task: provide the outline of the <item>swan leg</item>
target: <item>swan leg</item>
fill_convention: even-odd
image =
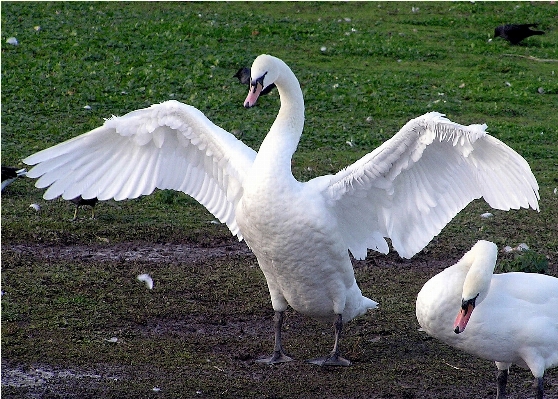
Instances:
[[[508,376],[509,372],[508,369],[500,369],[499,371],[498,369],[497,380],[497,399],[505,399],[507,398],[506,393],[506,388]]]
[[[281,333],[284,315],[284,312],[276,311],[274,317],[275,343],[274,347],[274,351],[271,357],[257,360],[255,362],[269,364],[274,364],[292,361],[293,359],[286,354],[283,349],[282,344],[281,337]]]
[[[536,399],[543,399],[544,389],[544,381],[543,377],[539,377],[535,379],[535,383],[537,387]]]
[[[309,360],[307,361],[310,363],[322,366],[350,366],[351,362],[340,355],[339,345],[343,324],[342,320],[342,316],[343,315],[339,314],[334,324],[335,332],[335,341],[333,349],[331,353],[327,356]]]

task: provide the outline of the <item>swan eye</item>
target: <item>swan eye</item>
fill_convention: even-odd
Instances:
[[[476,304],[475,305],[476,300],[480,294],[479,292],[474,298],[466,300],[464,299],[462,299],[462,303],[461,308],[466,311],[467,311],[468,307],[471,306],[473,307],[471,308],[475,308]]]

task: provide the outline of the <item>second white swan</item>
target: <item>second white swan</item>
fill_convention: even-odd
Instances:
[[[482,358],[495,361],[498,371],[497,399],[505,399],[508,370],[512,363],[529,368],[536,379],[537,399],[543,399],[543,377],[546,369],[558,365],[558,278],[546,275],[527,273],[515,273],[493,274],[497,256],[497,247],[493,242],[479,241],[462,258],[459,262],[436,275],[424,285],[417,297],[416,314],[420,325],[428,334],[452,346]]]

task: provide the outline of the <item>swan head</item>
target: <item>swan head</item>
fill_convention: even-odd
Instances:
[[[248,95],[243,105],[247,108],[253,107],[262,91],[273,84],[279,76],[280,65],[282,62],[277,58],[266,54],[262,54],[255,59],[252,65],[251,70],[250,86]]]
[[[476,243],[469,252],[465,254],[460,262],[468,263],[470,267],[463,284],[462,299],[461,307],[454,323],[454,332],[458,334],[464,331],[467,324],[475,308],[488,294],[497,257],[497,246],[492,242],[481,240]]]

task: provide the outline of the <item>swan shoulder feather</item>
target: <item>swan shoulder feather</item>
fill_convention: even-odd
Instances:
[[[214,124],[200,111],[192,106],[171,100],[129,113],[123,116],[108,118],[101,127],[30,156],[23,161],[27,164],[35,165],[29,172],[28,177],[39,178],[35,187],[42,188],[49,187],[43,197],[48,200],[61,196],[66,200],[77,197],[122,200],[150,194],[155,188],[182,191],[198,200],[216,217],[227,225],[232,233],[241,237],[235,219],[235,207],[242,195],[242,183],[257,153],[237,139],[231,134]]]
[[[486,133],[486,125],[461,125],[453,122],[436,112],[430,112],[408,122],[397,134],[373,151],[331,177],[327,189],[323,191],[330,203],[350,251],[358,259],[364,258],[368,247],[386,254],[389,249],[384,237],[390,238],[394,248],[402,257],[409,258],[426,246],[457,213],[473,200],[482,197],[494,208],[505,210],[531,207],[538,210],[538,186],[527,162],[511,148]]]
[[[509,273],[494,274],[490,288],[490,290],[504,293],[507,297],[522,301],[525,305],[529,304],[536,305],[546,305],[545,309],[552,314],[556,322],[556,328],[558,332],[558,278],[547,275],[534,273],[514,272],[507,272]]]

